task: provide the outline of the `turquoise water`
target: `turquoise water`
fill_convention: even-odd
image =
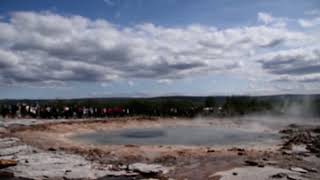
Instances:
[[[125,129],[117,131],[101,131],[92,133],[82,134],[77,135],[72,137],[72,139],[90,144],[111,145],[109,144],[120,145],[130,144],[139,145],[245,145],[253,143],[254,144],[275,144],[280,138],[279,134],[275,133],[258,132],[254,132],[246,131],[242,129],[234,128],[201,127],[188,127],[183,126],[179,127],[167,127],[159,128],[137,129]]]

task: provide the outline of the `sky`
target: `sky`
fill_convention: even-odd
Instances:
[[[24,2],[17,0],[0,0],[0,99],[13,98],[41,99],[99,97],[145,97],[183,95],[192,96],[239,95],[302,94],[314,94],[320,92],[320,0],[223,0],[219,1],[209,0],[112,0],[29,0]]]

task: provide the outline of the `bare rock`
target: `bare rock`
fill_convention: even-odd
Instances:
[[[13,160],[8,160],[0,159],[0,169],[7,168],[7,167],[16,166],[17,165],[17,161]]]
[[[223,177],[220,175],[212,175],[208,177],[210,180],[219,180]]]
[[[278,164],[278,162],[276,161],[267,161],[266,164],[269,165],[273,166]]]
[[[31,149],[26,145],[19,145],[17,146],[13,146],[5,148],[0,149],[0,156],[8,156],[17,154],[23,152],[27,152]]]
[[[19,140],[20,139],[14,138],[0,138],[0,149],[2,149],[10,147],[18,144]]]
[[[299,125],[295,124],[289,124],[288,127],[294,129],[299,128]]]
[[[320,126],[319,126],[313,129],[314,134],[315,133],[316,133],[320,134]]]
[[[143,174],[155,174],[153,175],[160,174],[165,174],[169,172],[170,170],[170,168],[162,166],[163,165],[157,164],[151,164],[137,163],[133,163],[135,164],[131,164],[128,166],[129,170]]]
[[[245,149],[241,148],[234,147],[229,149],[228,150],[228,151],[232,151],[245,152]]]
[[[294,131],[291,129],[283,129],[282,131],[281,129],[279,133],[286,134],[293,134]]]
[[[287,178],[289,180],[302,180],[302,178],[296,175],[288,175]]]
[[[313,168],[305,168],[307,171],[317,173],[319,171],[317,169]]]
[[[215,149],[209,148],[207,149],[207,153],[211,153],[215,152]]]
[[[131,144],[127,144],[123,146],[127,147],[139,147],[137,145]]]
[[[230,170],[217,172],[210,176],[215,176],[219,175],[223,177],[220,179],[227,180],[268,180],[275,179],[284,180],[287,178],[273,178],[271,177],[277,174],[280,174],[279,177],[286,176],[283,174],[283,175],[279,173],[282,173],[288,174],[292,173],[293,174],[294,173],[290,171],[285,169],[268,166],[267,166],[263,168],[249,166],[245,167],[234,168]],[[236,176],[235,176],[231,173],[236,172],[239,174]]]
[[[48,151],[56,151],[56,149],[52,147],[48,148]]]
[[[290,170],[296,172],[302,173],[306,173],[309,172],[305,169],[298,167],[291,167]]]
[[[284,150],[282,152],[283,155],[292,155],[293,154],[291,150]],[[293,147],[291,145],[291,148],[290,149]]]
[[[4,178],[5,179],[13,178],[14,177],[14,173],[6,171],[0,171],[0,179]]]
[[[258,162],[250,160],[246,160],[245,163],[246,164],[250,166],[257,166],[260,164]]]
[[[2,127],[0,127],[0,134],[4,134],[8,132],[6,128]]]
[[[287,174],[285,173],[279,173],[272,175],[271,178],[276,179],[281,179],[287,177]]]

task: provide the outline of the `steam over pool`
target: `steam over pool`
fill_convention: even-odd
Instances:
[[[280,138],[277,133],[259,132],[246,131],[246,130],[238,128],[204,127],[177,126],[179,127],[165,127],[159,128],[137,129],[126,129],[115,131],[105,132],[107,131],[100,131],[92,133],[80,134],[73,136],[72,139],[82,142],[91,144],[108,145],[112,144],[117,145],[133,144],[138,145],[207,145],[211,146],[218,145],[238,145],[263,144],[265,145],[270,144],[274,144],[278,142]]]

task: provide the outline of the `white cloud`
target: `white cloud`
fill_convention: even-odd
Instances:
[[[167,84],[167,85],[172,83],[173,81],[170,79],[161,79],[156,81],[161,84]]]
[[[260,22],[266,25],[268,25],[274,27],[281,28],[285,28],[287,26],[287,22],[292,20],[288,19],[290,18],[276,17],[275,17],[268,13],[264,12],[259,12],[258,15],[258,22]]]
[[[295,82],[312,83],[320,83],[320,73],[313,73],[315,74],[311,74],[300,76],[288,76],[290,75],[281,76],[277,78],[274,79],[274,81],[292,82],[295,81]]]
[[[111,86],[111,84],[106,82],[102,82],[100,85],[102,86],[100,87],[107,87]]]
[[[134,81],[129,80],[128,83],[129,86],[134,86],[135,85]]]
[[[177,28],[157,26],[151,23],[141,24],[130,27],[120,27],[105,20],[93,20],[79,16],[64,16],[47,12],[40,13],[30,12],[17,12],[11,14],[9,21],[0,21],[0,84],[55,82],[80,81],[98,81],[103,86],[109,82],[121,79],[130,79],[134,78],[153,79],[159,83],[171,83],[173,80],[206,73],[233,74],[245,76],[251,75],[272,77],[276,72],[277,68],[268,68],[266,64],[277,61],[276,55],[269,57],[270,50],[278,49],[289,50],[314,46],[314,35],[290,30],[284,26],[276,26],[285,18],[276,18],[266,13],[259,13],[258,18],[264,25],[251,26],[235,28],[219,29],[211,26],[193,25]],[[303,57],[300,62],[305,63]],[[261,57],[259,62],[255,59]],[[296,67],[299,63],[291,65]],[[265,67],[260,67],[261,62]],[[128,85],[133,84],[128,81]]]
[[[259,12],[258,15],[258,21],[262,22],[266,24],[269,24],[273,22],[274,20],[274,19],[270,14],[263,12]]]
[[[305,28],[311,28],[309,27],[319,26],[320,24],[320,17],[317,17],[309,20],[303,19],[299,19],[298,21],[299,25]]]
[[[262,68],[269,72],[272,81],[277,82],[286,82],[291,83],[289,82],[310,83],[320,83],[320,48],[297,48],[299,49],[285,50],[264,54],[261,58],[260,63],[262,64]]]

